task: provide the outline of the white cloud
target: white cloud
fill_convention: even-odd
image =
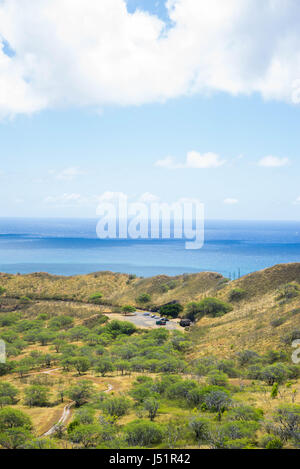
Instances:
[[[295,205],[300,205],[300,195],[294,202]]]
[[[222,202],[225,204],[230,205],[234,205],[238,203],[239,202],[238,199],[234,198],[227,198]]]
[[[76,178],[76,177],[86,174],[80,168],[76,167],[68,167],[70,168],[65,168],[65,169],[58,173],[53,172],[51,173],[55,174],[55,177],[60,180],[70,181]]]
[[[45,0],[37,2],[30,0],[1,0],[0,5],[0,114],[31,113],[42,109],[69,106],[91,106],[97,109],[107,105],[136,105],[199,93],[205,94],[217,91],[223,91],[234,95],[260,93],[264,98],[298,102],[297,82],[300,78],[300,36],[299,32],[300,4],[297,0],[264,0],[263,9],[259,0],[168,0],[166,4],[173,27],[166,29],[165,23],[154,15],[140,11],[129,14],[124,0]],[[8,57],[1,46],[1,37],[9,42],[16,55]]]
[[[270,155],[263,158],[258,162],[259,166],[270,168],[275,168],[287,166],[289,163],[289,159],[284,157],[282,158]]]
[[[162,160],[158,160],[155,164],[155,166],[171,169],[191,168],[198,169],[216,168],[222,166],[225,162],[225,160],[222,160],[219,155],[210,152],[202,154],[198,152],[194,151],[187,152],[186,160],[183,164],[181,163],[176,163],[173,157],[169,156]]]

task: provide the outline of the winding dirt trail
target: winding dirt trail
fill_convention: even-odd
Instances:
[[[74,402],[71,402],[64,407],[63,412],[58,422],[42,435],[43,436],[45,437],[53,435],[56,431],[59,425],[62,425],[66,423],[70,416],[71,412],[71,408],[74,404]],[[107,385],[107,389],[103,392],[108,393],[113,390],[113,386],[109,384]],[[57,369],[55,370],[48,370],[50,371],[46,373],[48,374],[53,371],[57,371]]]

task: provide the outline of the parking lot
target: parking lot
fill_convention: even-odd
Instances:
[[[154,313],[149,312],[149,316],[144,316],[145,311],[138,311],[131,316],[118,315],[114,314],[106,314],[111,319],[117,319],[131,322],[138,327],[143,328],[165,328],[169,330],[184,330],[179,326],[179,321],[175,320],[171,320],[167,322],[165,326],[160,326],[156,324],[157,319],[151,318]]]

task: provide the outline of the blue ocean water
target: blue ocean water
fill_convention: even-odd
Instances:
[[[300,262],[300,222],[214,221],[206,221],[204,247],[199,250],[186,250],[184,240],[99,240],[96,236],[96,220],[50,219],[9,219],[1,218],[0,223],[0,271],[10,273],[48,272],[59,275],[73,275],[105,270],[117,272],[133,273],[139,276],[151,276],[161,274],[173,275],[205,271],[215,271],[232,278],[265,268],[279,263]]]

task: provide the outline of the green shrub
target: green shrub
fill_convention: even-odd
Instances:
[[[149,303],[151,301],[151,297],[150,295],[146,293],[144,293],[140,294],[137,298],[137,302],[140,303],[144,304],[145,303]]]
[[[97,304],[101,303],[101,299],[103,298],[103,294],[99,292],[97,292],[93,294],[89,297],[89,301],[93,303]]]
[[[269,435],[264,435],[261,440],[260,444],[263,448],[268,449],[281,449],[283,448],[283,444],[282,440],[278,437],[272,434],[267,434]]]
[[[240,288],[236,288],[232,290],[231,290],[228,297],[229,301],[236,302],[241,301],[246,296],[246,292],[244,289]]]
[[[197,318],[199,319],[204,316],[219,317],[220,317],[231,311],[232,311],[232,306],[216,298],[206,298],[201,301],[200,301],[198,305],[198,309]]]
[[[133,421],[126,425],[125,430],[126,440],[130,446],[149,446],[161,443],[163,438],[163,430],[161,426],[153,422],[145,421]]]

